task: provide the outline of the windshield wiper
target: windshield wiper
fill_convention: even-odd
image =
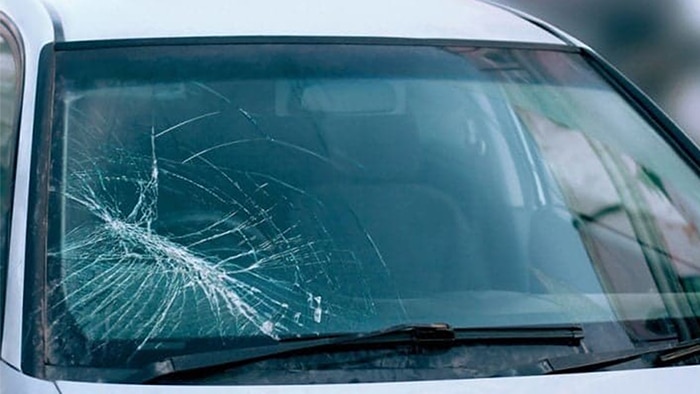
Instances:
[[[517,376],[591,372],[636,360],[645,359],[650,366],[658,367],[672,364],[687,358],[700,355],[700,339],[694,339],[671,345],[656,346],[647,348],[597,353],[589,353],[577,354],[541,360],[535,363],[507,370],[493,376]]]
[[[310,352],[343,350],[351,346],[386,346],[402,344],[412,344],[423,347],[440,346],[448,347],[467,342],[487,343],[560,343],[564,345],[577,346],[583,338],[583,328],[574,325],[506,327],[502,328],[455,328],[443,323],[423,325],[398,325],[375,331],[360,333],[306,336],[285,338],[271,345],[189,354],[170,357],[147,365],[129,379],[129,381],[143,384],[156,383],[164,378],[188,377],[197,374],[208,375],[226,370],[230,368],[268,359]]]

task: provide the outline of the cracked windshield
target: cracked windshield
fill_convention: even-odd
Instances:
[[[700,287],[698,220],[700,192],[696,175],[652,127],[574,52],[453,46],[252,44],[75,49],[58,52],[51,138],[47,245],[45,337],[49,365],[133,368],[172,355],[264,344],[297,337],[373,331],[399,324],[448,324],[454,327],[502,327],[606,323],[619,339],[618,349],[641,342],[687,335],[685,320],[699,311],[695,290]]]

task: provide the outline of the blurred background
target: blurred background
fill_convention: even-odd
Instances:
[[[494,0],[500,3],[525,11],[558,27],[586,43],[622,71],[649,95],[687,132],[700,144],[700,0]]]

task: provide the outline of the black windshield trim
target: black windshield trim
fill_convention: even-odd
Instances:
[[[574,53],[580,53],[580,48],[561,44],[482,40],[452,39],[380,37],[329,36],[227,36],[209,36],[205,37],[181,37],[103,40],[63,42],[55,43],[56,51],[65,51],[122,47],[167,46],[253,44],[341,44],[374,45],[433,46],[464,46],[498,48],[544,50]]]
[[[670,365],[691,357],[697,357],[700,352],[700,339],[696,338],[671,345],[665,344],[627,350],[593,353],[586,353],[545,359],[532,364],[510,370],[495,376],[524,376],[590,372],[603,370],[607,368],[633,361],[643,359],[651,367]]]
[[[25,279],[23,299],[23,336],[21,357],[22,372],[40,378],[45,377],[45,366],[44,362],[46,358],[43,335],[45,322],[45,281],[46,277],[47,233],[46,223],[48,204],[48,183],[52,134],[51,129],[53,121],[53,98],[55,75],[55,53],[53,44],[48,44],[41,49],[39,60],[39,72],[37,83],[33,131],[30,185],[28,205],[28,220],[26,233],[27,245],[25,253]]]

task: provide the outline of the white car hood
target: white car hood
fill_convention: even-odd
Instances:
[[[179,394],[205,393],[210,394],[255,393],[278,394],[356,394],[427,393],[453,394],[462,393],[499,394],[503,393],[514,394],[586,393],[597,394],[656,394],[669,391],[673,388],[690,388],[700,381],[700,366],[690,366],[608,372],[522,377],[494,378],[484,379],[383,383],[323,385],[255,386],[149,386],[64,382],[56,382],[62,394],[98,394],[109,393],[132,394],[154,394],[158,393]]]

